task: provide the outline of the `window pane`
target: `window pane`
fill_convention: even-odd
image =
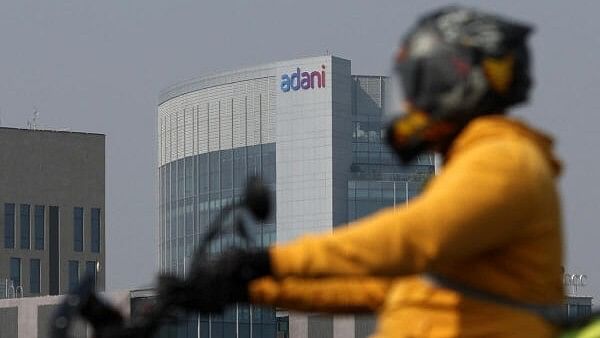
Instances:
[[[177,198],[181,200],[184,196],[185,188],[184,184],[185,178],[185,176],[184,159],[181,159],[176,162],[177,164]]]
[[[230,338],[228,337],[224,337],[223,326],[222,316],[216,316],[216,315],[212,317],[211,324],[211,338]]]
[[[69,292],[74,292],[76,289],[79,283],[79,262],[70,260],[68,263],[69,283]]]
[[[95,290],[96,288],[96,277],[97,279],[96,272],[96,265],[97,265],[96,261],[86,261],[85,270],[86,278],[89,277],[93,278],[92,279],[92,284],[94,287]]]
[[[200,194],[205,194],[209,192],[209,158],[207,153],[198,155],[198,188]]]
[[[234,323],[224,323],[224,331],[223,336],[226,337],[236,337],[236,327]]]
[[[220,161],[219,152],[211,152],[209,155],[209,188],[210,192],[220,192]]]
[[[40,292],[40,275],[41,271],[40,266],[40,260],[38,259],[31,259],[30,262],[30,293],[35,294],[39,294]]]
[[[206,321],[201,321],[200,326],[200,338],[209,338],[209,323],[206,319]]]
[[[183,263],[184,257],[184,238],[180,236],[177,240],[177,262],[178,266],[177,271],[179,276],[183,276],[183,271],[184,273],[183,267],[184,267]]]
[[[101,210],[98,208],[92,208],[91,211],[91,251],[95,253],[99,253],[101,244],[101,225],[100,214]]]
[[[276,155],[275,142],[274,143],[262,145],[262,179],[265,184],[275,184],[276,176]]]
[[[246,148],[238,148],[234,150],[234,186],[236,190],[242,190],[245,188],[246,176]]]
[[[73,210],[73,247],[74,251],[78,252],[82,252],[83,250],[83,207],[75,207]]]
[[[21,204],[20,207],[20,249],[30,249],[30,205],[26,204]]]
[[[44,243],[45,233],[44,235],[45,227],[44,223],[45,221],[45,206],[35,206],[34,226],[35,248],[37,250],[44,250]]]
[[[260,176],[261,166],[261,148],[260,144],[255,146],[251,146],[247,147],[247,169],[248,177]]]
[[[261,307],[260,307],[253,305],[251,308],[252,323],[260,323],[262,314]]]
[[[250,325],[247,323],[240,323],[239,326],[239,338],[250,338]]]
[[[4,203],[4,244],[5,248],[13,249],[15,244],[15,204],[11,203]]]
[[[181,320],[178,320],[176,325],[177,329],[176,330],[177,332],[175,337],[178,338],[187,338],[186,335],[187,331],[186,322],[187,321],[179,319]]]
[[[288,338],[289,336],[289,316],[281,316],[283,317],[278,317],[276,318],[277,328],[277,333],[278,337]]]
[[[11,257],[10,260],[10,279],[12,280],[14,287],[21,286],[21,259],[19,258]]]
[[[360,142],[364,142],[368,141],[368,133],[365,129],[365,127],[364,127],[366,123],[362,122],[356,122],[355,125],[354,134],[355,138],[354,136],[355,141]]]
[[[184,236],[185,218],[185,206],[184,201],[183,199],[178,201],[177,206],[176,212],[177,218],[177,237],[180,238]]]
[[[233,154],[231,150],[223,150],[220,155],[221,165],[220,169],[221,175],[221,190],[228,190],[233,188]]]
[[[169,229],[171,239],[175,239],[177,236],[177,227],[178,213],[177,202],[176,200],[172,200],[170,206],[170,221],[169,219],[170,225],[170,231]]]
[[[173,162],[169,164],[170,178],[170,194],[171,198],[170,199],[172,203],[177,199],[177,162]]]
[[[189,198],[185,200],[185,235],[191,235],[193,234],[194,226],[194,219],[193,215],[194,207],[193,209],[194,200],[193,198]]]
[[[193,157],[189,157],[185,159],[185,197],[189,197],[194,195],[194,167],[193,163],[194,159]]]
[[[60,238],[60,231],[59,218],[60,208],[57,206],[49,206],[48,211],[48,275],[49,295],[58,295],[61,291],[59,286],[60,276],[60,259],[59,254],[60,250],[59,246]]]
[[[276,337],[276,327],[275,323],[271,324],[263,324],[262,331],[263,329],[262,336],[263,337]]]

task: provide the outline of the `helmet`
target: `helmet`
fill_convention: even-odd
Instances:
[[[443,150],[470,120],[480,115],[504,113],[507,108],[527,100],[531,82],[529,71],[529,55],[526,40],[531,30],[530,26],[505,19],[469,8],[454,6],[437,10],[421,18],[403,40],[395,61],[395,70],[400,79],[404,94],[405,114],[392,122],[387,139],[405,163],[421,152],[429,150]]]

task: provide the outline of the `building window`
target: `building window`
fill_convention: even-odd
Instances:
[[[11,257],[10,260],[10,278],[13,283],[14,288],[21,286],[21,258]]]
[[[277,337],[285,338],[289,338],[289,316],[281,316],[283,317],[278,317],[276,318],[277,328]]]
[[[263,144],[261,149],[262,155],[262,171],[261,169],[263,183],[269,185],[274,185],[276,178],[276,146],[274,142],[269,144]]]
[[[60,287],[60,270],[61,266],[60,261],[60,210],[58,206],[49,206],[48,209],[48,279],[49,295],[57,295],[61,292]]]
[[[30,249],[30,204],[20,204],[20,249]]]
[[[85,272],[86,278],[91,278],[92,280],[92,284],[94,287],[94,289],[96,289],[96,285],[97,273],[96,268],[97,262],[95,261],[86,261],[85,266]]]
[[[14,249],[15,243],[15,204],[11,203],[4,203],[4,244],[5,248],[10,249]]]
[[[91,251],[95,253],[99,253],[101,244],[101,221],[100,216],[101,218],[100,209],[98,208],[92,208],[91,211]]]
[[[83,221],[84,213],[83,208],[79,207],[74,207],[73,212],[73,245],[74,251],[79,252],[83,252]]]
[[[68,263],[69,283],[69,292],[74,292],[77,288],[79,284],[79,262],[70,260]]]
[[[41,273],[40,260],[38,259],[31,259],[30,262],[30,293],[33,294],[39,294],[40,292],[40,279]]]
[[[34,212],[34,238],[35,242],[34,247],[37,250],[44,250],[44,239],[45,233],[44,235],[45,227],[44,225],[45,221],[45,206],[36,205]]]

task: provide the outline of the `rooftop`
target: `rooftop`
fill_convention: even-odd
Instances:
[[[71,134],[87,135],[106,136],[105,134],[100,133],[84,132],[65,130],[43,129],[32,129],[26,128],[6,127],[0,127],[0,131],[7,130],[22,132],[27,132],[34,133],[32,132],[50,133]]]

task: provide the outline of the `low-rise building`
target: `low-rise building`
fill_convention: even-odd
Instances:
[[[104,267],[105,249],[105,135],[99,134],[59,131],[9,128],[1,127],[0,132],[0,254],[0,298],[7,298],[64,294],[77,285],[80,277],[86,274],[94,274],[98,290],[104,290],[105,284]]]

